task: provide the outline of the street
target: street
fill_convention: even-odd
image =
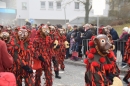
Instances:
[[[60,73],[60,77],[61,75],[62,79],[55,79],[54,77],[54,81],[53,86],[85,86],[84,79],[85,67],[83,66],[77,66],[69,64],[65,64],[66,67],[64,73]],[[120,78],[123,79],[124,75],[125,74],[122,75],[121,73]],[[124,86],[128,86],[124,83],[123,81]]]
[[[54,70],[53,72],[53,86],[85,86],[84,77],[85,70],[85,66],[76,66],[72,64],[69,64],[65,63],[65,71],[63,72],[64,71],[60,71],[60,76],[63,78],[59,79],[57,79],[54,77],[55,75],[54,74]],[[42,84],[41,86],[44,86],[44,81],[46,81],[42,78],[44,78],[44,73],[42,77],[41,76]],[[121,74],[120,77],[122,80],[124,76],[124,74]],[[123,81],[123,85],[126,86],[128,86],[124,83]]]

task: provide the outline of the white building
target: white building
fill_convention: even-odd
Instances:
[[[17,23],[17,24],[22,25],[26,24],[25,23],[25,19],[29,19],[33,24],[37,24],[46,23],[49,21],[52,24],[57,24],[59,23],[63,25],[64,24],[67,22],[71,22],[69,23],[80,25],[84,23],[85,12],[84,5],[76,0],[1,0],[3,1],[7,2],[6,3],[9,7],[9,8],[16,7],[17,11],[17,17],[16,15]],[[106,9],[104,11],[104,16],[107,16],[108,12],[108,5],[106,5]],[[94,17],[93,10],[91,10],[89,14],[91,16],[89,17]],[[92,21],[92,19],[89,20]],[[86,0],[82,0],[84,1]],[[98,5],[97,6],[98,8]]]

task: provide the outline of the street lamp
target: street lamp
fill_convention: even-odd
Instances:
[[[92,8],[94,11],[94,15],[98,16],[97,17],[97,35],[98,35],[99,21],[99,16],[103,15],[103,12],[105,8],[106,3],[105,5],[105,0],[92,0]],[[97,7],[97,5],[98,5],[98,6]]]

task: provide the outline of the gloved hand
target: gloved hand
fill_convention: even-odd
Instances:
[[[113,78],[117,76],[116,75],[111,73],[109,73],[107,77],[109,77],[107,78],[113,82]]]
[[[56,49],[59,49],[60,47],[60,45],[58,45],[57,44]]]
[[[57,63],[55,57],[53,55],[52,60],[55,65]]]
[[[27,65],[21,67],[25,70],[25,71],[29,73],[33,73],[33,70]]]
[[[39,57],[38,55],[38,59],[43,62],[44,62],[44,58],[40,55]]]

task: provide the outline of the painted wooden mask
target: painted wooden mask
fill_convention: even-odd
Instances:
[[[105,34],[100,34],[99,36],[98,34],[94,40],[94,44],[95,42],[96,46],[101,53],[104,54],[108,54],[110,49],[113,47],[108,37],[109,36],[103,35]]]
[[[1,39],[6,42],[8,42],[10,39],[10,34],[7,32],[2,32],[0,35]]]
[[[22,41],[27,39],[28,35],[29,37],[29,32],[25,29],[20,29],[18,32],[18,36],[19,40],[23,40]]]

